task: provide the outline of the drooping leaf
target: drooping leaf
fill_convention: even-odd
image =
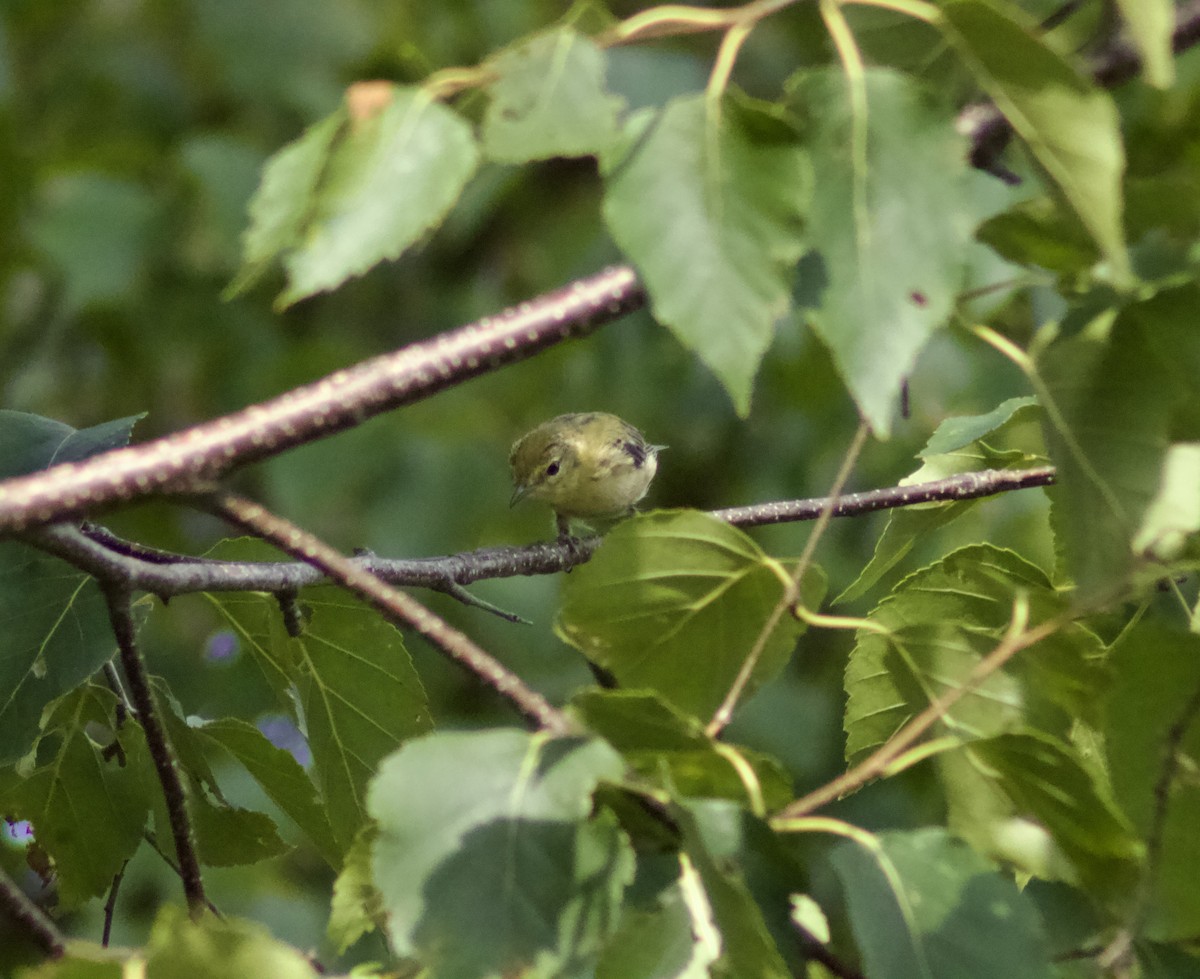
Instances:
[[[1119,118],[1111,97],[1085,77],[1037,35],[1037,26],[1018,17],[1011,5],[1002,10],[985,0],[952,0],[940,6],[947,39],[960,52],[966,64],[1080,218],[1106,257],[1118,284],[1129,280],[1130,270],[1122,226],[1122,179],[1125,161]]]
[[[600,153],[617,137],[617,115],[622,103],[605,89],[605,54],[594,42],[570,29],[560,28],[537,36],[490,59],[485,67],[500,76],[486,88],[490,99],[482,124],[482,144],[485,155],[498,162],[519,163],[555,157],[573,157]]]
[[[478,152],[468,123],[420,89],[394,86],[379,110],[351,116],[342,110],[308,130],[301,139],[280,151],[265,168],[263,182],[251,205],[252,226],[247,233],[244,270],[232,287],[236,292],[252,283],[271,262],[282,261],[289,283],[279,301],[285,305],[335,287],[384,260],[397,257],[443,220],[477,166]]]
[[[1008,877],[996,871],[971,849],[938,827],[907,832],[893,832],[836,844],[829,860],[845,892],[850,921],[866,973],[874,979],[955,979],[967,975],[980,979],[1048,979],[1054,973],[1037,911]]]
[[[621,895],[632,876],[632,852],[610,815],[591,816],[591,795],[600,779],[619,780],[624,768],[619,756],[603,742],[576,738],[556,739],[514,731],[498,730],[473,733],[441,733],[411,741],[384,762],[369,792],[369,811],[380,827],[373,858],[374,881],[382,894],[393,948],[400,955],[415,956],[440,979],[472,979],[527,970],[573,974],[591,962],[616,926]]]
[[[1029,603],[1030,622],[1040,622],[1063,610],[1067,599],[1057,592],[1041,570],[1012,553],[986,544],[962,548],[943,560],[904,579],[869,616],[876,629],[860,631],[846,670],[846,758],[851,764],[884,743],[908,721],[946,691],[964,685],[980,659],[997,646],[1009,626],[1017,597]],[[1028,725],[1063,736],[1078,717],[1092,714],[1105,677],[1097,662],[1101,647],[1097,637],[1079,624],[1070,624],[1048,636],[992,674],[954,704],[935,729],[966,741],[992,736]]]
[[[753,378],[772,339],[776,323],[787,312],[795,264],[804,249],[799,229],[809,196],[808,164],[794,127],[782,118],[750,100],[732,96],[717,102],[692,96],[674,99],[659,112],[644,109],[628,118],[621,143],[600,157],[605,180],[604,217],[617,243],[638,269],[649,291],[653,313],[719,377],[740,415],[749,412]]]
[[[784,593],[785,569],[762,552],[746,534],[704,514],[692,511],[661,511],[628,519],[613,530],[590,562],[576,570],[565,583],[563,603],[555,629],[561,637],[614,675],[623,688],[647,688],[680,711],[706,719],[720,706]],[[771,679],[784,667],[801,629],[794,618],[786,614],[768,631],[746,695]],[[809,609],[819,605],[825,583],[816,573],[806,576],[804,600]]]
[[[156,786],[142,729],[133,721],[117,726],[117,697],[105,689],[84,684],[53,704],[43,725],[43,738],[50,749],[41,763],[26,774],[18,769],[0,770],[0,815],[32,822],[37,843],[54,859],[60,902],[70,908],[107,892],[115,876],[140,845]]]
[[[321,589],[305,599],[314,611],[301,637],[291,640],[300,676],[299,693],[316,773],[335,838],[344,850],[366,820],[366,788],[381,759],[409,739],[432,729],[432,722],[422,685],[398,631],[371,609],[332,589]]]
[[[804,261],[797,290],[819,336],[831,352],[840,373],[865,418],[882,438],[890,432],[902,385],[932,332],[947,321],[964,278],[965,254],[975,216],[967,208],[965,155],[949,109],[938,106],[908,77],[886,70],[869,70],[863,79],[865,106],[857,106],[852,82],[839,71],[826,70],[800,77],[794,94],[812,113],[811,149],[815,186],[808,235],[817,253]]]

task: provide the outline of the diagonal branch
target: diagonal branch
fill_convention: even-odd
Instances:
[[[0,868],[0,912],[18,925],[51,957],[58,958],[65,954],[67,939],[43,910],[28,897],[4,871]]]
[[[633,269],[620,265],[451,332],[366,361],[264,402],[148,443],[122,448],[0,483],[0,535],[69,518],[117,503],[154,495],[203,493],[212,489],[216,480],[234,469],[353,426],[384,411],[422,399],[466,379],[527,358],[560,341],[585,334],[644,305],[645,295]]]
[[[414,630],[451,659],[460,664],[507,700],[526,718],[552,734],[567,734],[575,729],[566,716],[463,633],[455,629],[412,598],[382,581],[363,567],[308,532],[247,499],[226,492],[206,497],[206,503],[213,513],[272,544],[292,556],[312,565],[333,581],[367,601],[398,627]]]

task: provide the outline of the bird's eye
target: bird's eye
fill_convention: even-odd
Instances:
[[[552,477],[558,474],[560,470],[560,464],[556,461],[548,465],[545,470],[545,475],[548,477]]]

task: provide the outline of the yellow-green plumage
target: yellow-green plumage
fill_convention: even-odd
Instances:
[[[614,517],[628,512],[645,495],[657,469],[657,453],[664,447],[649,444],[638,430],[615,415],[598,412],[564,414],[538,426],[513,445],[510,456],[514,485],[513,503],[527,496],[548,503],[555,511],[560,536],[567,536],[570,518]]]

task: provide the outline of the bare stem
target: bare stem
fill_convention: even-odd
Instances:
[[[292,556],[313,566],[333,581],[367,601],[399,627],[413,629],[451,659],[461,665],[506,699],[525,717],[541,728],[555,734],[567,734],[574,729],[566,716],[469,638],[435,615],[411,597],[389,585],[315,536],[250,500],[226,492],[212,495],[204,499],[210,510],[230,522],[260,537]]]
[[[166,731],[159,719],[145,665],[138,649],[128,589],[109,581],[101,581],[108,604],[110,620],[117,643],[131,701],[143,730],[164,798],[166,811],[171,828],[184,891],[190,913],[196,919],[207,904],[184,785]]]
[[[0,910],[25,930],[34,942],[53,958],[59,958],[65,953],[66,939],[54,923],[37,904],[32,901],[2,869],[0,869]]]

